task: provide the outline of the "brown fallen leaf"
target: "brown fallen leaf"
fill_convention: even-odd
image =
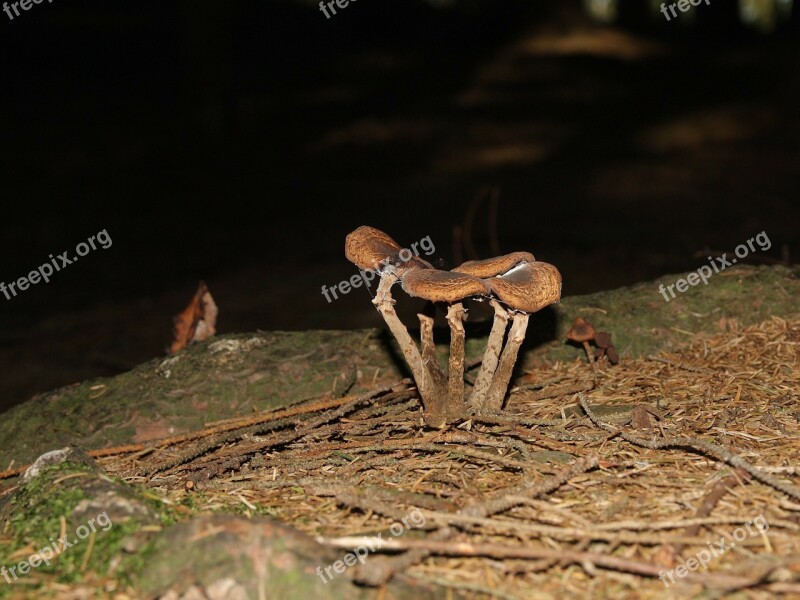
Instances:
[[[215,327],[218,313],[218,309],[205,283],[201,281],[195,294],[187,307],[173,319],[174,326],[173,331],[174,339],[169,350],[171,355],[184,348],[190,343],[205,340],[215,335],[216,331]]]
[[[639,431],[645,431],[652,428],[652,424],[649,411],[644,405],[639,404],[633,408],[631,415],[631,424],[633,428]]]
[[[174,425],[167,419],[150,420],[146,417],[142,416],[137,416],[132,423],[134,427],[134,435],[132,439],[133,443],[143,443],[166,438],[175,433]]]
[[[651,418],[651,416],[660,421],[664,419],[665,417],[664,413],[653,406],[648,404],[637,404],[633,409],[631,413],[631,424],[634,429],[642,431],[651,429],[653,424]]]

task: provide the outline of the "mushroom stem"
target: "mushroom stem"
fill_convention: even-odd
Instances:
[[[586,340],[582,344],[587,354],[588,360],[591,365],[594,372],[597,372],[597,365],[594,356],[593,352],[590,345]]]
[[[489,412],[495,412],[501,409],[513,371],[519,349],[524,340],[529,318],[529,313],[513,313],[512,321],[505,347],[502,352],[494,378],[490,386],[483,404],[483,410]]]
[[[394,301],[391,294],[391,287],[398,279],[396,274],[388,272],[383,272],[373,303],[382,316],[399,346],[416,382],[424,408],[424,416],[426,424],[431,427],[442,428],[446,423],[441,391],[437,390],[429,373],[425,367],[419,351],[414,341],[394,310]]]
[[[495,311],[494,321],[483,357],[481,366],[468,402],[467,406],[470,411],[478,411],[482,409],[486,394],[490,386],[497,367],[509,318],[508,312],[493,298],[490,302]]]
[[[434,339],[433,334],[434,319],[431,315],[424,313],[418,313],[420,324],[421,354],[424,368],[431,377],[433,383],[436,389],[443,390],[447,388],[447,380],[444,373],[441,368],[437,359]]]
[[[448,374],[448,393],[445,411],[448,422],[452,422],[464,416],[464,366],[465,334],[463,322],[466,318],[466,311],[461,303],[456,303],[449,306],[447,316],[451,334]]]

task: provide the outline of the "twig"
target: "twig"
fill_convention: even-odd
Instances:
[[[155,450],[213,435],[245,428],[254,425],[298,415],[316,412],[343,405],[353,400],[354,396],[321,400],[290,408],[274,411],[257,416],[228,421],[221,425],[179,435],[157,441],[152,444],[130,444],[88,451],[88,455],[93,458],[104,458],[119,455]],[[0,480],[17,476],[21,474],[32,465],[28,464],[15,468],[0,472]],[[407,379],[405,383],[411,383]]]
[[[527,559],[551,559],[581,565],[589,564],[613,570],[651,577],[660,577],[664,572],[663,568],[652,564],[594,552],[585,552],[530,546],[508,546],[496,544],[477,544],[444,540],[371,537],[316,538],[318,542],[334,547],[351,549],[363,545],[388,550],[407,550],[408,554],[419,553],[425,556],[433,554],[445,556],[470,557],[483,556],[500,559],[510,558]],[[752,576],[741,576],[718,573],[702,573],[688,572],[684,579],[702,584],[706,586],[727,589],[738,589],[754,586],[761,582],[768,573],[786,562],[782,560],[774,562],[766,573],[762,572]],[[375,561],[371,559],[367,565]]]
[[[519,520],[501,520],[494,518],[469,516],[438,511],[426,511],[422,512],[428,522],[454,526],[465,531],[482,535],[487,535],[489,531],[516,537],[521,533],[530,534],[562,541],[601,541],[613,544],[662,545],[666,544],[705,545],[708,541],[706,537],[671,536],[648,533],[616,532],[607,530],[599,526],[567,527],[523,522]],[[512,495],[509,499],[520,505],[527,505],[529,499],[520,500]],[[748,543],[758,546],[761,542],[755,539],[751,542],[741,542],[740,545]]]
[[[631,435],[606,423],[599,421],[592,411],[583,394],[579,394],[580,404],[591,421],[597,426],[613,434],[618,435],[632,444],[650,449],[681,448],[689,449],[701,454],[709,455],[721,461],[745,471],[757,480],[793,498],[800,500],[800,489],[793,485],[784,483],[765,473],[739,456],[718,445],[696,438],[681,437],[667,438],[660,440],[648,440]]]
[[[629,520],[597,524],[595,529],[606,531],[629,530],[639,531],[644,530],[651,530],[678,529],[692,526],[719,525],[738,525],[747,523],[749,520],[743,517],[719,517],[690,518],[673,521],[651,521]],[[770,528],[782,528],[792,531],[800,532],[800,525],[791,521],[774,519],[770,520]]]
[[[288,443],[306,435],[311,431],[323,424],[334,420],[351,411],[363,402],[370,401],[395,387],[398,383],[393,383],[370,391],[353,399],[339,407],[305,423],[295,431],[275,436],[270,440],[256,444],[253,449]],[[242,435],[241,431],[229,435],[217,437],[183,453],[177,457],[151,467],[143,472],[144,476],[150,477],[157,473],[187,462],[212,449],[233,440],[233,435]]]
[[[447,453],[457,456],[469,458],[474,458],[496,463],[508,467],[524,470],[530,468],[530,464],[472,448],[463,446],[448,446],[443,444],[427,443],[419,443],[419,441],[414,439],[409,439],[358,448],[354,448],[348,449],[352,452],[379,451],[391,451],[403,448],[404,449],[415,450],[429,452],[440,452]]]
[[[739,484],[742,480],[746,481],[751,478],[746,472],[742,471],[739,477],[732,475],[717,481],[712,489],[705,497],[695,513],[695,518],[703,518],[709,516],[719,502],[725,495],[729,489]],[[702,526],[700,523],[693,523],[686,528],[684,535],[691,537],[695,536],[700,530]],[[676,554],[680,554],[685,547],[682,545],[677,545],[673,548]]]
[[[356,567],[354,574],[354,579],[362,584],[375,586],[384,584],[396,573],[404,570],[426,558],[431,552],[423,547],[417,547],[400,556],[389,558],[381,556],[370,559],[366,564]],[[591,458],[577,461],[576,463],[555,476],[546,479],[537,484],[524,484],[515,488],[515,495],[525,495],[533,497],[555,490],[573,477],[594,468],[597,462],[596,456]],[[504,510],[519,503],[501,498],[468,507],[458,513],[470,516],[485,517]],[[450,526],[439,529],[428,538],[433,542],[444,542],[456,533],[456,529]]]
[[[565,425],[563,420],[550,420],[534,419],[520,416],[516,416],[512,414],[498,415],[491,415],[477,414],[470,416],[470,419],[477,423],[483,423],[493,425],[511,425],[532,426],[553,427]]]
[[[587,458],[578,460],[572,465],[553,476],[539,482],[535,483],[529,481],[509,489],[492,499],[466,507],[459,513],[466,515],[484,517],[503,512],[521,503],[521,497],[537,497],[557,489],[573,478],[595,468],[599,459],[595,455]]]

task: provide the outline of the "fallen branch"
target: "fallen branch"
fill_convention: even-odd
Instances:
[[[654,450],[670,448],[684,448],[713,457],[734,467],[742,469],[748,473],[755,479],[795,499],[800,500],[800,489],[793,485],[784,483],[762,471],[739,456],[718,445],[696,438],[681,437],[667,438],[660,440],[648,440],[634,436],[599,420],[592,411],[583,394],[579,394],[579,402],[589,418],[595,425],[607,431],[615,436],[618,435],[632,444]]]
[[[587,564],[648,577],[662,577],[664,568],[649,563],[593,552],[585,552],[529,546],[508,546],[496,544],[478,544],[440,540],[419,540],[362,536],[334,538],[317,538],[317,542],[330,546],[347,549],[363,546],[374,547],[379,550],[406,551],[410,554],[415,553],[456,557],[476,557],[480,556],[501,559],[513,558],[520,559],[548,559],[566,562],[583,566]],[[750,576],[731,575],[720,573],[697,573],[689,571],[683,579],[704,585],[729,590],[751,587],[762,582],[769,572],[786,563],[787,559],[771,565],[769,571]]]
[[[385,584],[395,573],[403,571],[427,557],[431,553],[425,547],[411,548],[406,554],[395,557],[375,557],[363,565],[357,566],[354,572],[354,580],[365,585],[376,586]],[[515,496],[535,497],[555,490],[574,477],[594,468],[598,462],[596,457],[576,461],[576,463],[555,476],[548,478],[536,484],[526,483],[512,489]],[[467,507],[458,513],[470,516],[485,517],[501,512],[521,503],[519,498],[509,500],[504,493],[501,498],[496,498]],[[439,529],[428,538],[432,542],[444,542],[456,533],[456,529],[450,526]]]
[[[372,390],[354,398],[348,397],[349,401],[334,410],[325,413],[305,423],[298,422],[299,429],[279,436],[272,440],[258,444],[258,448],[279,444],[286,444],[306,435],[321,425],[333,421],[353,410],[362,403],[371,401],[395,387],[398,383],[392,383]],[[242,431],[236,431],[231,434],[215,438],[195,448],[185,452],[177,457],[151,467],[144,472],[144,476],[150,477],[155,474],[189,461],[206,452],[223,444],[233,441],[242,435]]]

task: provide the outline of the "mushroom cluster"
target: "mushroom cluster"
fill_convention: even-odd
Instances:
[[[538,261],[528,252],[517,252],[481,261],[469,261],[450,271],[439,270],[417,256],[408,261],[401,258],[402,248],[388,235],[372,227],[361,226],[346,237],[345,256],[361,269],[373,269],[380,275],[380,281],[373,303],[382,316],[399,346],[415,380],[423,403],[425,424],[439,428],[464,417],[467,412],[494,412],[501,408],[527,326],[529,315],[559,300],[561,291],[561,275],[553,265]],[[397,281],[409,295],[446,308],[447,321],[451,332],[447,375],[437,361],[433,336],[433,316],[429,310],[420,312],[420,347],[414,340],[395,312],[391,289]],[[489,301],[494,310],[494,320],[480,369],[468,401],[464,401],[464,358],[466,309],[463,302],[468,299]]]
[[[589,361],[594,371],[598,371],[595,359],[599,360],[605,357],[611,364],[616,365],[619,361],[619,357],[616,350],[611,341],[611,333],[601,331],[597,332],[589,322],[581,317],[577,317],[566,335],[568,340],[583,345]],[[589,342],[594,342],[596,348],[593,354]]]

